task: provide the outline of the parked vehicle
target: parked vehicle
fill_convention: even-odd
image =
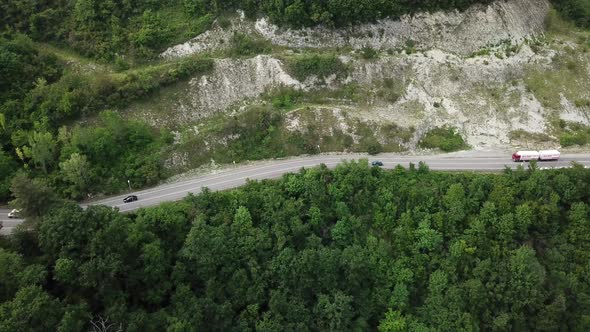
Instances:
[[[516,162],[536,160],[537,161],[543,161],[558,160],[560,156],[560,152],[556,150],[543,150],[539,151],[518,151],[512,154],[512,160]]]
[[[139,200],[137,199],[139,198],[135,195],[132,195],[125,197],[123,200],[124,203],[129,203],[135,201]]]
[[[383,166],[383,163],[380,161],[374,161],[370,164],[373,166]]]
[[[8,218],[19,218],[20,210],[14,209],[12,210],[8,213]]]

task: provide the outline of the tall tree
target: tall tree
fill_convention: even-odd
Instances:
[[[57,143],[52,134],[48,132],[43,132],[33,131],[29,138],[29,145],[24,147],[23,150],[27,156],[31,158],[36,165],[40,165],[42,169],[45,173],[48,173],[48,167],[55,161],[56,153]]]
[[[77,153],[73,153],[69,159],[59,164],[62,174],[65,180],[71,183],[70,192],[71,197],[76,198],[80,198],[87,192],[91,179],[91,166],[87,159],[84,155]]]
[[[59,200],[54,190],[48,186],[46,182],[40,179],[32,179],[24,173],[19,173],[12,179],[11,186],[11,191],[14,198],[11,202],[12,205],[20,209],[22,216],[26,218],[30,217],[37,218],[43,216],[55,206],[59,201]]]

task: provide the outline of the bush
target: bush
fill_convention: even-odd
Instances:
[[[576,100],[575,101],[575,106],[578,107],[590,107],[590,100],[586,99],[578,99]]]
[[[405,43],[405,53],[409,55],[413,53],[416,53],[416,44],[414,40],[408,39]]]
[[[456,133],[455,128],[442,127],[444,128],[435,128],[430,131],[423,137],[421,141],[420,146],[424,148],[438,148],[443,151],[448,152],[456,151],[470,147],[464,142],[464,141],[460,134]]]
[[[271,50],[270,43],[266,41],[260,40],[256,40],[244,34],[240,33],[234,33],[231,40],[231,47],[230,51],[231,55],[236,56],[251,56],[270,52]]]
[[[370,143],[369,143],[367,147],[367,151],[370,155],[374,155],[379,154],[382,150],[382,146],[379,142],[375,141]]]
[[[553,4],[561,16],[570,19],[577,25],[581,27],[590,28],[590,2],[587,0],[552,0]],[[553,21],[555,20],[553,17]]]
[[[561,120],[554,125],[556,129],[560,132],[559,139],[560,144],[565,147],[575,145],[583,145],[590,144],[590,127],[579,123],[571,122]]]
[[[290,108],[296,104],[302,96],[302,92],[289,88],[280,88],[274,90],[269,93],[269,99],[271,100],[273,107],[278,108]]]
[[[565,133],[560,136],[560,144],[564,147],[575,145],[584,145],[588,143],[588,136],[586,133],[574,132],[572,133]]]
[[[361,55],[363,59],[367,59],[367,60],[376,58],[378,54],[376,50],[371,47],[365,47],[361,49]]]
[[[292,59],[288,64],[288,68],[294,77],[300,80],[304,80],[309,77],[314,75],[321,79],[334,74],[339,75],[345,74],[347,72],[347,68],[335,55],[319,55],[315,54],[313,55],[308,55]]]
[[[120,72],[128,70],[130,68],[129,63],[120,57],[116,57],[115,61],[113,66],[114,66],[115,71]]]
[[[211,71],[214,67],[214,63],[213,59],[207,58],[189,58],[179,63],[176,68],[171,69],[168,73],[168,78],[161,80],[166,83],[170,83],[175,81],[179,79],[184,79],[197,74],[204,74]]]
[[[70,139],[65,141],[61,153],[63,160],[70,159],[72,150],[84,156],[86,160],[88,177],[93,179],[85,188],[76,188],[82,190],[79,194],[85,194],[82,189],[99,193],[105,192],[110,193],[124,190],[127,186],[127,180],[130,180],[132,186],[136,188],[154,184],[163,177],[163,170],[160,160],[162,156],[163,147],[170,143],[170,136],[164,132],[157,132],[144,123],[128,120],[124,122],[119,114],[112,112],[104,112],[100,114],[98,123],[91,127],[75,127],[68,130]],[[72,191],[69,183],[63,183],[64,194],[72,195]],[[62,166],[62,173],[66,170]]]

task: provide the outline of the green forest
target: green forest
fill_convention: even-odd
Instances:
[[[241,188],[222,192],[206,192],[180,201],[123,215],[105,206],[92,206],[83,211],[76,203],[53,200],[43,205],[45,210],[35,210],[36,199],[23,197],[27,215],[38,215],[31,232],[17,231],[11,238],[0,238],[0,331],[83,331],[101,323],[123,331],[449,331],[589,331],[590,320],[590,171],[580,166],[561,170],[507,169],[501,174],[433,172],[424,164],[386,171],[363,160],[328,169],[324,166],[283,176],[280,180],[252,182]]]

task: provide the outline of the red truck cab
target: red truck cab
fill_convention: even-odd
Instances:
[[[515,162],[520,161],[520,156],[519,154],[515,152],[515,153],[512,154],[512,160]]]

